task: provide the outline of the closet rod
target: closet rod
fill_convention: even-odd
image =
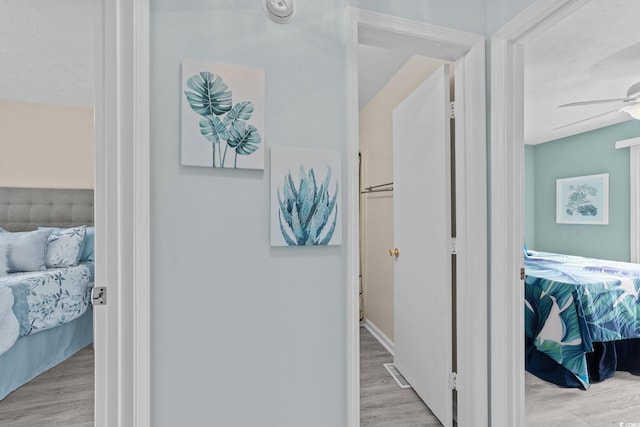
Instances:
[[[383,189],[379,187],[383,187],[392,186],[394,182],[389,182],[391,183],[387,183],[373,186],[366,187],[362,192],[361,190],[361,194],[366,193],[378,192],[393,191],[393,188],[385,188]]]

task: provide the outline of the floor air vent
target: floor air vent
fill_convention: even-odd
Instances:
[[[394,379],[401,388],[411,388],[411,386],[407,381],[397,369],[393,363],[385,363],[387,364],[383,364],[383,365]]]

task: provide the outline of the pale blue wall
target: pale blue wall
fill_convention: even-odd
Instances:
[[[349,6],[373,11],[404,18],[427,22],[432,24],[480,34],[485,34],[486,27],[484,17],[486,9],[486,0],[453,0],[446,1],[436,0],[348,0]]]
[[[535,218],[535,175],[536,171],[535,166],[535,146],[525,145],[525,166],[524,189],[525,194],[524,201],[525,231],[524,229],[525,245],[530,249],[536,249]]]
[[[293,23],[282,26],[268,21],[258,0],[204,1],[151,1],[152,259],[153,288],[152,295],[152,417],[154,426],[341,426],[346,414],[345,361],[345,248],[341,246],[293,249],[269,247],[269,171],[223,171],[180,166],[180,62],[186,58],[206,60],[264,69],[266,74],[266,147],[296,147],[344,150],[345,132],[345,92],[344,1],[298,0],[299,14]]]
[[[501,9],[499,14],[487,13],[486,1],[468,0],[384,0],[297,0],[298,14],[292,24],[278,25],[266,20],[260,0],[151,0],[151,23],[152,313],[152,422],[154,426],[184,426],[339,427],[346,424],[346,247],[290,249],[269,247],[269,167],[264,171],[222,171],[180,166],[180,94],[179,65],[184,58],[208,60],[265,69],[266,75],[266,146],[333,149],[346,152],[345,103],[345,20],[348,5],[484,34],[487,21],[505,23],[512,15],[507,0],[490,1]]]
[[[486,30],[488,35],[493,34],[513,18],[523,11],[529,6],[535,2],[535,0],[486,0],[487,6],[487,13]]]
[[[640,122],[628,121],[620,124],[535,146],[535,249],[545,251],[624,261],[628,261],[630,256],[629,229],[629,149],[614,149],[615,141],[640,136]],[[609,173],[609,225],[589,225],[555,224],[555,191],[556,179],[594,174]],[[532,225],[528,224],[525,228],[529,229]]]

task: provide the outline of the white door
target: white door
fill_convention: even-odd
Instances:
[[[394,336],[394,362],[396,367],[445,427],[452,426],[452,392],[449,386],[449,376],[452,371],[452,351],[451,192],[449,93],[449,65],[443,65],[402,102],[393,112],[394,226],[395,245],[398,249],[394,270]]]

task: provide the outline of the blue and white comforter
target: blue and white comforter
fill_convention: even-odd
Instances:
[[[590,386],[585,354],[593,351],[593,342],[606,342],[640,337],[640,265],[627,263],[540,252],[530,251],[525,260],[526,273],[525,288],[525,334],[534,341],[535,347],[574,374],[586,389]]]
[[[52,328],[80,317],[86,311],[90,304],[90,296],[92,285],[92,266],[83,264],[72,267],[49,269],[44,271],[12,274],[0,277],[0,355],[9,349],[19,337],[29,335]]]

